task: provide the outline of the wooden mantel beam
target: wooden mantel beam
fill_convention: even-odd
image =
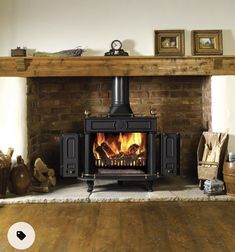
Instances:
[[[111,56],[113,57],[95,56],[91,57],[85,56],[79,57],[0,57],[0,76],[36,77],[85,76],[186,76],[195,75],[199,76],[226,75],[235,75],[235,56],[213,56],[191,57],[165,57],[139,56]]]

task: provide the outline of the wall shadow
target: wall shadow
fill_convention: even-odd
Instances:
[[[105,52],[101,50],[86,49],[85,47],[83,54],[81,55],[88,56],[93,56],[100,55],[104,55]]]
[[[235,38],[232,32],[232,30],[225,30],[227,29],[223,30],[223,54],[226,55],[234,55],[235,53]]]
[[[229,138],[228,151],[233,153],[234,155],[235,153],[235,135],[231,134],[229,134]]]
[[[137,56],[142,54],[140,53],[139,52],[135,50],[135,46],[136,44],[134,40],[128,39],[126,40],[124,40],[122,41],[123,49],[128,52],[130,56]]]

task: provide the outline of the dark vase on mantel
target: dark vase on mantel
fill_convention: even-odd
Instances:
[[[27,193],[31,184],[31,176],[30,172],[28,168],[24,163],[24,161],[21,156],[17,156],[17,162],[15,166],[11,169],[10,174],[10,183],[9,188],[11,192],[16,194],[19,195],[23,195]]]

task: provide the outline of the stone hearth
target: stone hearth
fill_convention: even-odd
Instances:
[[[120,186],[116,181],[102,180],[96,180],[96,186],[92,194],[87,192],[87,186],[85,182],[80,182],[74,181],[74,183],[70,182],[66,185],[64,184],[56,187],[51,193],[43,194],[36,193],[18,197],[15,195],[8,193],[6,199],[0,199],[0,204],[30,203],[53,203],[76,202],[129,202],[164,201],[235,201],[235,197],[227,195],[222,195],[210,196],[205,194],[198,188],[198,184],[190,180],[178,177],[170,178],[158,180],[154,188],[154,192],[146,192],[144,182],[141,187],[141,182],[129,182]]]

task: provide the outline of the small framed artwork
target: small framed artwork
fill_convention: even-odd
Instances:
[[[222,30],[194,30],[191,32],[192,46],[192,54],[195,55],[223,55],[223,51]]]
[[[185,39],[184,30],[155,30],[155,55],[158,56],[184,56],[185,52]]]

